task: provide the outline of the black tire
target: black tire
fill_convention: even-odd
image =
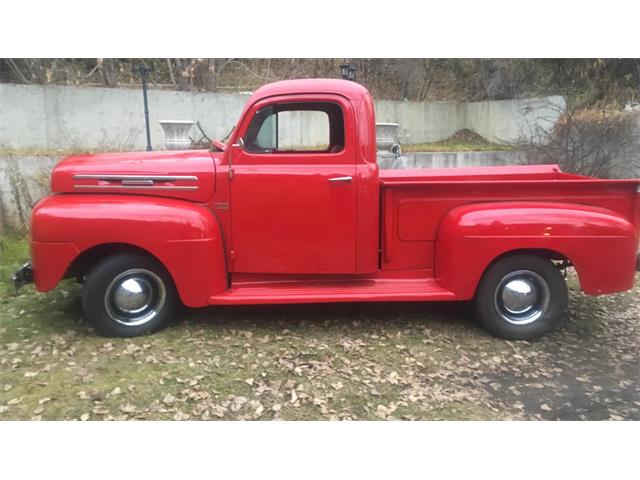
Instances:
[[[550,260],[531,254],[516,254],[500,259],[488,268],[481,279],[473,302],[476,318],[487,331],[495,336],[510,340],[532,340],[545,334],[555,328],[562,322],[568,303],[568,293],[566,283],[560,271]]]
[[[86,277],[82,300],[83,309],[86,317],[100,335],[111,337],[133,337],[161,330],[167,326],[174,318],[180,303],[178,295],[171,277],[164,267],[154,259],[143,254],[127,253],[118,253],[107,257],[95,265]]]

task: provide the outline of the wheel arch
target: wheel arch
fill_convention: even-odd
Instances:
[[[80,252],[76,258],[71,262],[63,278],[82,277],[86,276],[93,267],[105,258],[111,255],[121,253],[133,253],[147,256],[158,262],[171,275],[171,273],[160,259],[150,251],[144,248],[134,244],[122,242],[99,243]]]
[[[478,280],[472,293],[471,297],[475,296],[480,281],[491,267],[505,258],[521,255],[531,255],[545,259],[550,262],[554,261],[567,262],[567,266],[574,266],[569,257],[565,254],[557,250],[546,248],[516,248],[509,250],[507,250],[497,255],[489,261],[486,264],[481,270]],[[577,268],[578,278],[580,278],[580,272]]]
[[[498,255],[489,262],[483,270],[481,275],[480,280],[484,277],[487,271],[495,264],[506,258],[521,255],[531,255],[545,259],[551,262],[555,261],[566,262],[565,266],[574,266],[569,257],[565,254],[556,250],[545,248],[517,248],[503,252]],[[475,295],[476,291],[474,290],[473,294]],[[576,269],[579,278],[579,273]]]

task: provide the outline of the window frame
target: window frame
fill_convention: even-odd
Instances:
[[[246,134],[244,138],[245,148],[247,152],[259,154],[320,154],[339,153],[345,149],[345,132],[344,111],[338,103],[327,101],[309,101],[305,102],[295,101],[274,103],[255,110],[247,128]],[[296,150],[292,149],[280,149],[280,125],[279,114],[287,112],[293,113],[314,112],[325,115],[328,129],[328,142],[325,148]],[[247,137],[252,136],[252,144],[257,141],[267,120],[275,115],[275,148],[266,148],[262,150],[251,150],[247,148],[249,141]],[[252,130],[262,111],[270,109],[270,113],[262,118],[256,132]],[[341,146],[340,151],[330,152],[337,145]],[[336,135],[340,141],[333,143]]]
[[[290,95],[281,95],[264,98],[257,101],[247,109],[239,128],[234,136],[234,143],[238,143],[239,138],[245,138],[257,112],[267,107],[281,104],[326,103],[337,105],[342,113],[344,142],[343,147],[339,152],[321,151],[290,151],[254,152],[242,147],[242,153],[237,160],[241,164],[258,164],[265,163],[284,164],[288,163],[311,164],[318,163],[318,157],[322,157],[322,164],[353,164],[355,160],[354,148],[357,143],[353,109],[350,101],[341,95],[331,94],[294,94]]]

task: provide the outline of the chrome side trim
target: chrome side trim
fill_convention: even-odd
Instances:
[[[154,185],[154,180],[148,179],[125,179],[121,181],[122,186],[123,185],[131,186],[136,185],[141,186],[148,185],[146,186]]]
[[[120,181],[129,180],[144,181],[148,180],[155,181],[197,181],[199,177],[191,175],[130,175],[126,174],[120,175],[84,174],[77,174],[72,177],[77,180],[86,179],[96,179],[106,181]]]
[[[74,188],[79,189],[122,189],[145,190],[197,190],[199,186],[177,186],[155,185],[74,185]]]

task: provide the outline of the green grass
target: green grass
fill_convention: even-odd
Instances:
[[[73,149],[69,148],[62,149],[42,148],[12,148],[0,147],[0,156],[14,156],[18,157],[31,156],[62,157],[72,155],[74,155],[100,152],[105,150],[82,148]]]
[[[553,413],[530,407],[526,412],[512,406],[515,402],[496,393],[495,382],[503,376],[540,374],[531,383],[536,399],[541,395],[538,385],[552,372],[568,370],[560,361],[567,348],[573,357],[582,345],[591,360],[604,350],[607,355],[634,339],[634,332],[620,323],[619,338],[606,338],[614,329],[603,329],[602,319],[569,323],[568,327],[537,342],[506,342],[489,337],[470,321],[468,308],[462,304],[368,304],[225,307],[183,311],[178,321],[161,333],[132,339],[111,339],[99,337],[83,318],[80,303],[81,286],[69,280],[46,294],[36,293],[31,285],[23,288],[18,297],[8,294],[9,275],[28,255],[27,241],[3,238],[0,269],[0,419],[92,419],[261,419],[309,420],[314,419],[491,419],[536,418]],[[592,298],[576,315],[589,316],[608,305]],[[521,377],[517,387],[526,392],[528,377]],[[563,380],[549,379],[549,391],[556,392],[556,383]],[[626,379],[611,374],[615,386]],[[577,364],[597,367],[597,360]]]
[[[17,267],[28,260],[30,255],[27,241],[18,239],[13,237],[4,237],[0,236],[0,300],[4,298],[12,291],[10,280],[11,276]]]
[[[443,141],[431,143],[409,144],[402,144],[402,151],[407,153],[414,152],[461,152],[484,151],[509,151],[514,148],[508,145],[494,143],[450,142],[445,140]]]

